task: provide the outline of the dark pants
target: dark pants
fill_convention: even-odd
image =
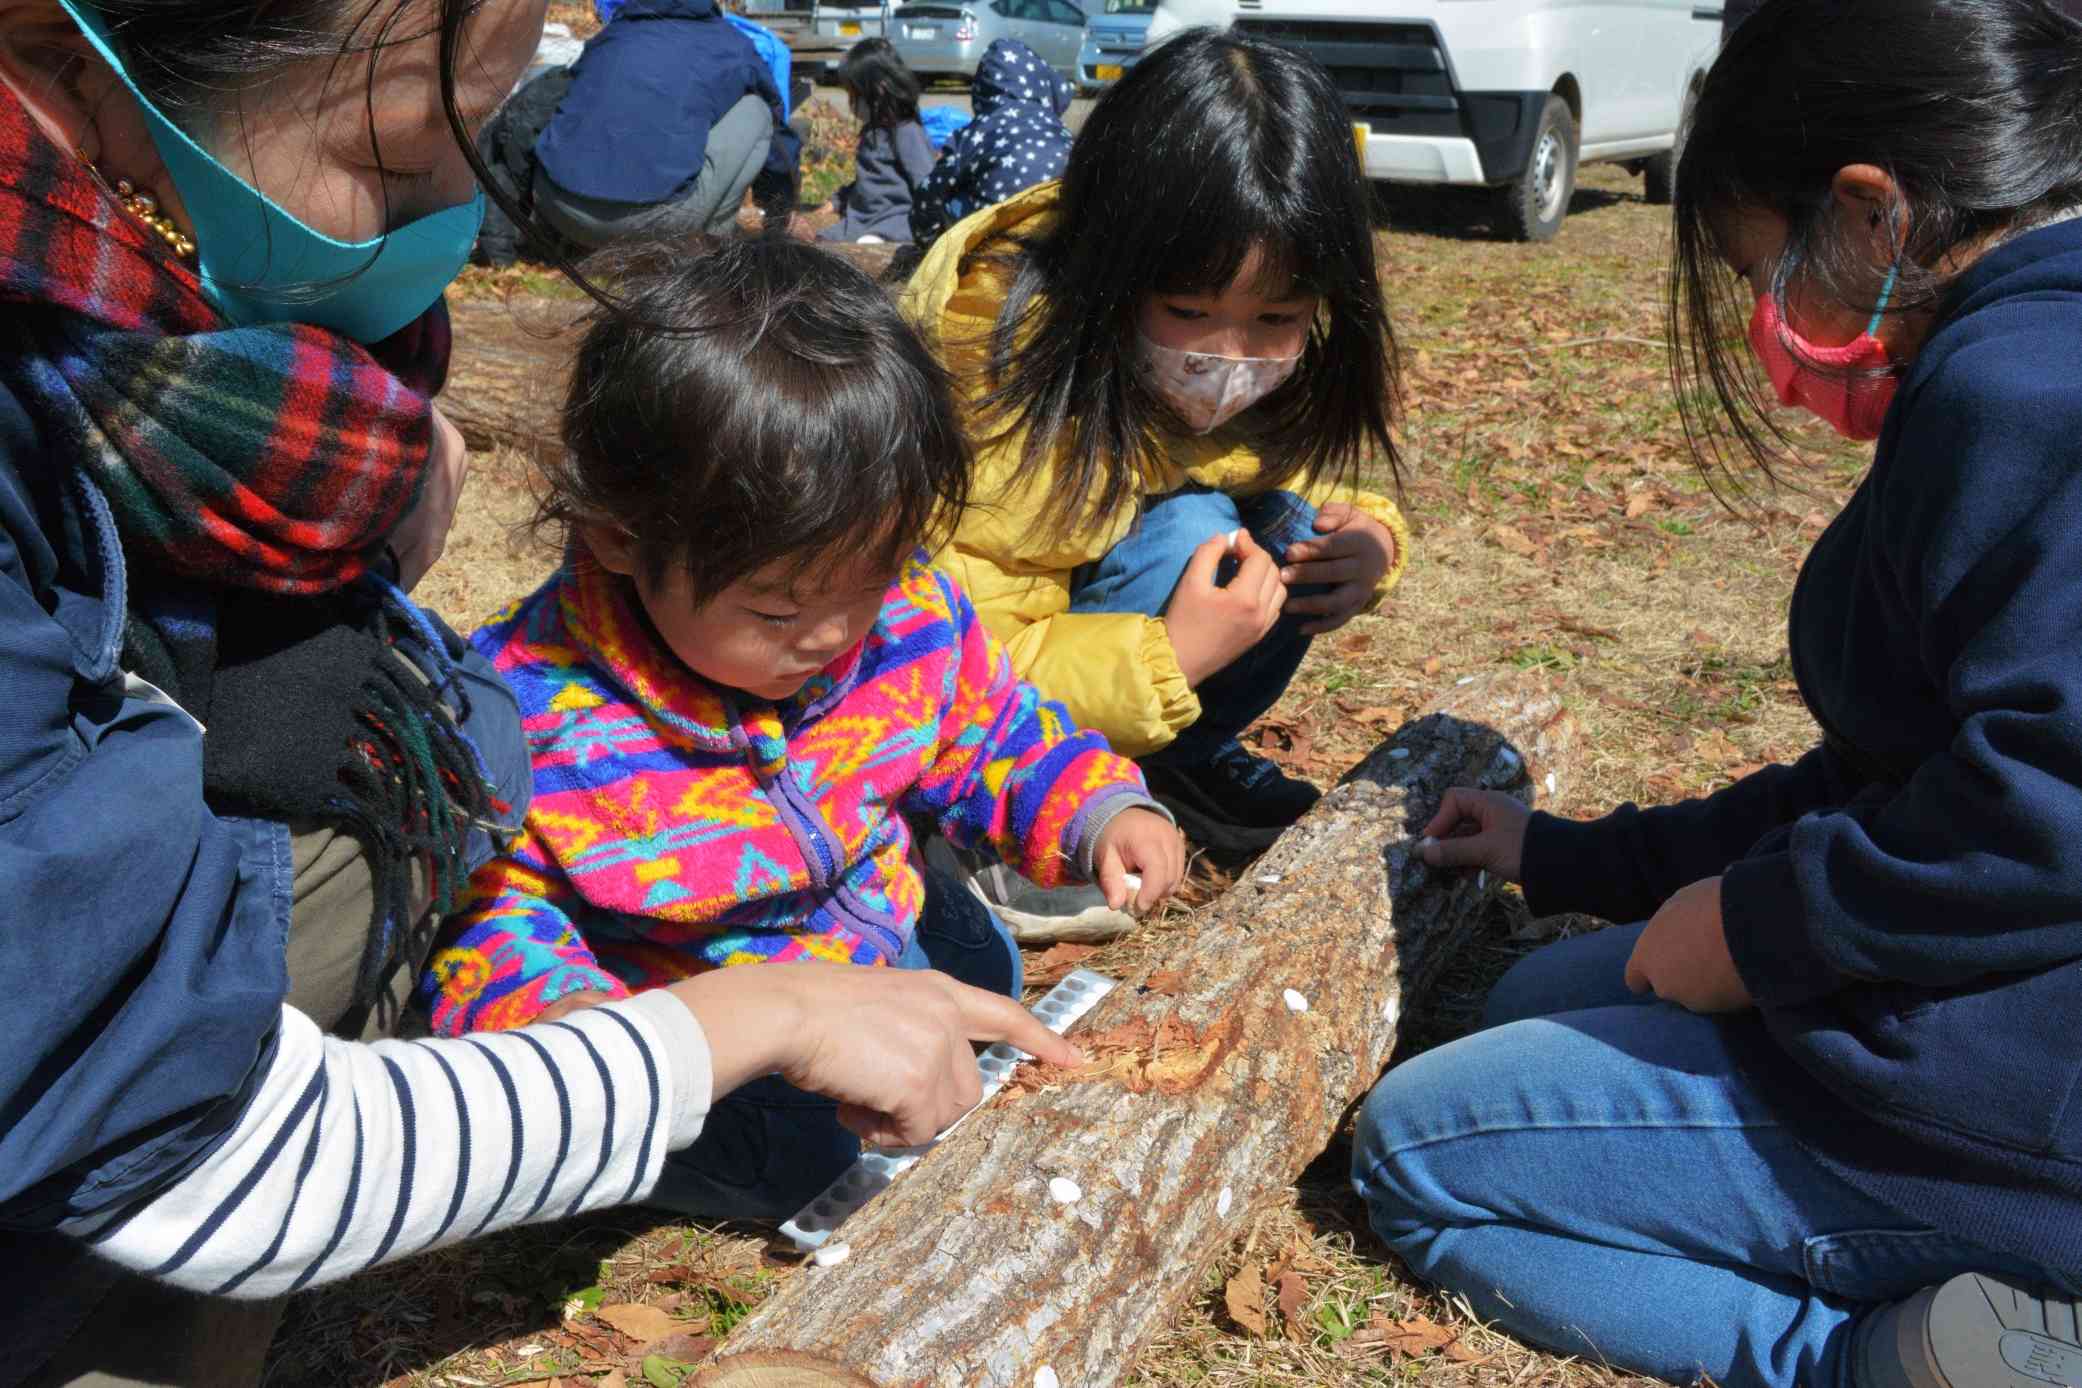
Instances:
[[[695,1144],[670,1156],[649,1203],[699,1218],[786,1219],[808,1204],[850,1166],[862,1150],[859,1140],[838,1124],[834,1101],[802,1091],[774,1075],[741,1086],[713,1107]],[[917,930],[898,967],[939,970],[974,986],[1018,999],[1024,986],[1021,955],[1009,932],[971,892],[948,875],[927,868],[925,905]]]

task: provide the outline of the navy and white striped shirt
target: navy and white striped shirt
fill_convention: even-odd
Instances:
[[[159,1280],[217,1295],[270,1298],[491,1230],[639,1200],[653,1188],[666,1153],[694,1141],[711,1103],[710,1049],[693,1013],[669,992],[653,991],[544,1025],[459,1039],[352,1043],[325,1036],[309,1018],[285,1006],[272,1064],[230,1136],[178,1182],[130,1205],[61,1226],[110,1260]]]

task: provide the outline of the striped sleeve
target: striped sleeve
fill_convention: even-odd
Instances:
[[[653,1187],[666,1153],[695,1139],[711,1101],[710,1051],[694,1015],[670,993],[652,992],[543,1025],[458,1039],[351,1043],[327,1037],[304,1015],[285,1007],[275,1056],[233,1134],[180,1181],[128,1206],[61,1226],[118,1264],[171,1284],[222,1296],[273,1297],[492,1230],[640,1200]]]

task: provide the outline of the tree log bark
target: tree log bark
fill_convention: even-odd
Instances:
[[[1117,988],[1072,1035],[1094,1060],[1080,1072],[1027,1066],[1007,1089],[840,1229],[845,1261],[806,1268],[746,1322],[690,1381],[702,1388],[779,1388],[839,1384],[1099,1388],[1122,1380],[1141,1346],[1202,1287],[1201,1272],[1235,1239],[1255,1205],[1276,1195],[1321,1151],[1393,1052],[1404,1001],[1426,989],[1464,941],[1499,884],[1473,874],[1435,874],[1410,855],[1416,836],[1450,785],[1504,789],[1529,802],[1550,771],[1562,774],[1574,740],[1559,701],[1514,678],[1456,688],[1446,710],[1416,719],[1370,756],[1211,908],[1172,963],[1185,977],[1176,988]],[[1074,1180],[1082,1196],[1062,1204],[1049,1191],[1052,1177]]]
[[[455,346],[448,383],[437,402],[473,449],[513,448],[534,457],[540,450],[561,448],[560,418],[576,334],[569,330],[588,306],[586,301],[530,299],[512,304],[491,300],[466,300],[450,304]]]

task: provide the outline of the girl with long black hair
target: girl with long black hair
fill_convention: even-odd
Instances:
[[[839,214],[839,222],[817,233],[820,239],[830,241],[909,242],[910,215],[917,194],[933,170],[935,155],[919,116],[920,83],[888,39],[869,37],[850,48],[836,75],[860,124],[855,181],[838,190],[828,206]]]
[[[1318,792],[1241,747],[1237,736],[1281,696],[1314,635],[1337,627],[1376,601],[1403,570],[1406,532],[1393,502],[1355,487],[1365,465],[1393,472],[1396,358],[1375,261],[1370,201],[1342,103],[1326,72],[1295,52],[1240,35],[1195,30],[1164,44],[1098,100],[1061,177],[969,217],[942,235],[911,281],[905,308],[937,343],[967,394],[979,462],[972,506],[942,557],[1027,677],[1144,764],[1153,788],[1206,845],[1239,854],[1263,848],[1312,804]]]
[[[1822,737],[1813,752],[1698,801],[1568,823],[1481,792],[1451,792],[1419,852],[1436,865],[1482,867],[1523,883],[1533,909],[1643,922],[1555,944],[1520,963],[1492,993],[1483,1029],[1386,1075],[1362,1113],[1353,1174],[1377,1232],[1417,1271],[1525,1338],[1676,1381],[1896,1388],[2078,1382],[2082,1340],[2082,560],[2082,25],[2045,0],[1770,0],[1736,32],[1704,85],[1678,176],[1671,320],[1679,396],[1702,461],[1768,465],[1782,444],[1769,405],[1800,407],[1877,446],[1871,470],[1807,559],[1791,604],[1790,660]]]

